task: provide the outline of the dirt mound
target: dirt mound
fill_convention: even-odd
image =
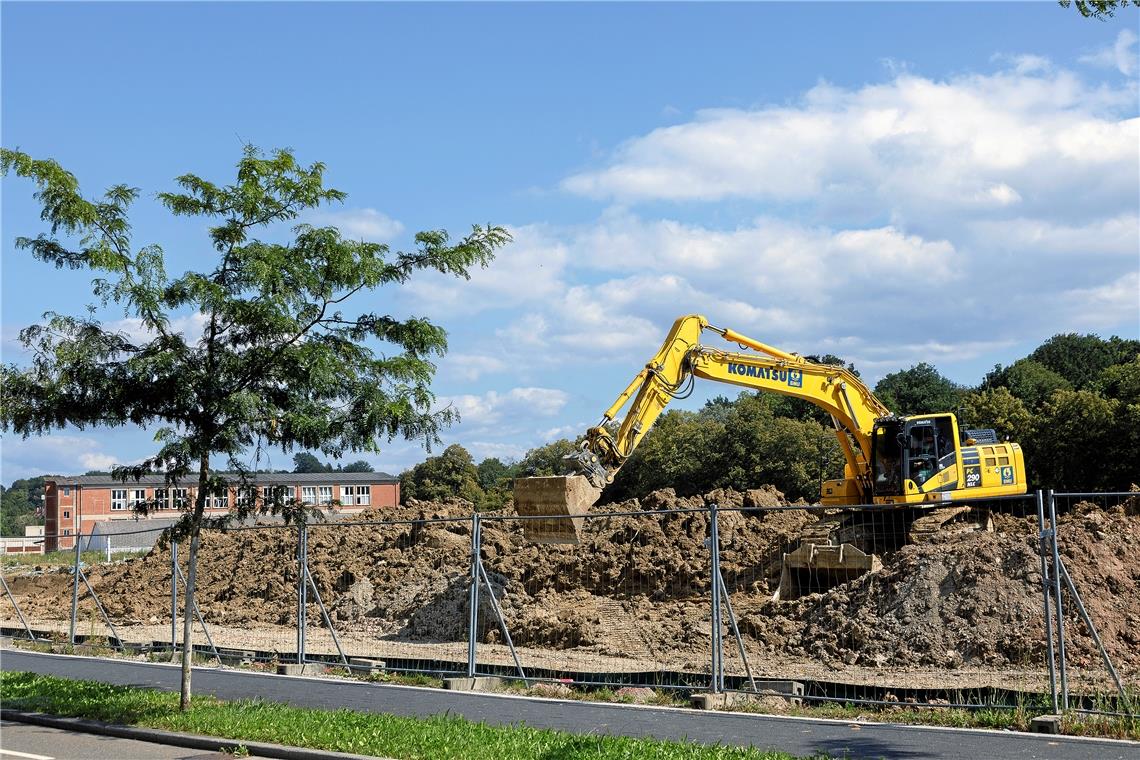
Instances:
[[[997,532],[945,535],[883,556],[883,569],[826,592],[787,602],[772,602],[783,553],[795,547],[801,529],[820,514],[786,507],[782,494],[769,488],[741,493],[722,489],[702,496],[678,497],[671,489],[594,509],[585,519],[579,545],[532,545],[523,540],[522,521],[505,514],[483,515],[481,556],[516,645],[648,658],[703,657],[708,648],[709,561],[707,504],[720,505],[721,567],[748,647],[770,655],[812,659],[827,664],[882,666],[1040,665],[1044,644],[1036,519],[997,515]],[[309,567],[339,628],[399,641],[462,641],[466,635],[471,532],[470,504],[416,502],[396,510],[369,513],[335,526],[309,528]],[[208,621],[234,626],[291,625],[296,617],[296,529],[273,528],[208,534],[202,545],[198,601]],[[1140,540],[1140,517],[1125,512],[1078,507],[1060,524],[1062,555],[1112,655],[1125,667],[1140,667],[1140,568],[1128,557]],[[169,619],[169,553],[156,550],[145,557],[90,572],[108,612],[118,620],[143,623]],[[61,574],[13,579],[13,586],[30,615],[65,618],[71,578]],[[1097,664],[1089,639],[1073,616],[1070,650],[1077,664]],[[489,604],[480,606],[481,640],[495,643],[501,635]]]

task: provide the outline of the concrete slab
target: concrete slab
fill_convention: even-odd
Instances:
[[[449,690],[464,691],[493,691],[501,686],[503,679],[498,677],[478,677],[472,678],[463,677],[459,678],[444,678],[444,688]]]

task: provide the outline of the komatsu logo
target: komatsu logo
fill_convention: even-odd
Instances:
[[[779,369],[729,363],[728,368],[730,374],[759,378],[785,383],[790,387],[802,388],[802,371],[793,369]]]

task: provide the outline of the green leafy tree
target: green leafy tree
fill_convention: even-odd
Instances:
[[[715,446],[721,453],[717,486],[746,490],[768,484],[774,485],[791,498],[818,499],[820,480],[832,476],[832,463],[839,461],[838,443],[833,432],[813,420],[799,420],[776,417],[765,395],[741,394],[724,427],[725,433]]]
[[[1074,333],[1055,335],[1036,349],[1029,357],[1062,377],[1076,390],[1085,389],[1099,377],[1104,370],[1113,365],[1131,361],[1140,350],[1140,341],[1125,339],[1114,336],[1106,340],[1094,334],[1081,335]]]
[[[189,540],[183,639],[181,707],[190,705],[190,636],[198,554],[207,498],[246,481],[247,457],[266,448],[317,450],[334,457],[351,450],[379,451],[380,442],[399,437],[431,443],[454,418],[451,410],[432,412],[433,359],[446,351],[445,331],[424,318],[403,319],[379,313],[347,314],[345,305],[354,295],[401,284],[422,269],[467,278],[471,268],[486,265],[510,236],[499,227],[478,227],[453,245],[444,230],[418,232],[412,252],[393,252],[384,244],[344,239],[336,228],[296,225],[285,243],[260,240],[257,231],[294,220],[304,211],[345,198],[344,192],[324,187],[324,165],[301,166],[287,149],[266,155],[247,146],[231,184],[217,184],[190,173],[177,178],[180,191],[158,193],[158,201],[174,215],[191,217],[208,228],[209,243],[192,257],[201,268],[170,276],[161,246],[134,244],[128,213],[139,189],[117,184],[96,200],[82,195],[77,179],[55,162],[4,149],[0,157],[2,171],[33,180],[48,233],[16,239],[16,247],[55,267],[91,271],[95,297],[137,321],[145,335],[135,338],[106,327],[92,315],[46,314],[44,323],[23,329],[19,339],[32,356],[31,367],[2,366],[0,427],[26,437],[69,425],[153,425],[158,449],[138,466],[115,468],[114,475],[124,482],[158,470],[169,484],[196,486],[196,496],[164,539]],[[305,519],[303,504],[258,501],[234,504],[230,518],[258,510],[284,513],[286,520]],[[173,317],[187,313],[201,316],[202,334],[184,335],[172,329]],[[236,477],[215,470],[212,460],[220,460]],[[141,513],[157,506],[143,502]]]
[[[476,504],[480,503],[484,495],[479,483],[479,473],[469,452],[460,444],[451,444],[440,455],[431,457],[401,474],[400,482],[402,499],[412,498],[430,501],[444,501],[457,496]]]
[[[493,488],[504,479],[511,477],[511,468],[496,457],[489,457],[480,462],[477,466],[478,477],[478,481],[481,487],[485,490],[489,490]]]
[[[566,460],[567,456],[578,452],[578,447],[576,443],[567,439],[560,439],[544,446],[529,450],[516,467],[516,477],[525,477],[559,475],[565,474],[571,470]]]
[[[294,465],[293,473],[316,473],[331,472],[333,468],[329,465],[324,463],[316,456],[308,452],[301,452],[294,455],[293,459]]]
[[[967,394],[963,401],[963,417],[959,421],[962,425],[972,427],[991,427],[1001,436],[1024,444],[1032,430],[1033,417],[1021,399],[1012,394],[1008,388],[998,387]]]
[[[1102,21],[1106,21],[1114,16],[1117,10],[1123,10],[1129,7],[1140,7],[1140,0],[1058,0],[1059,5],[1064,8],[1075,7],[1077,11],[1082,17],[1091,18]]]
[[[369,473],[375,471],[374,466],[365,460],[358,460],[338,468],[338,471],[348,473]]]
[[[680,410],[670,410],[661,415],[633,453],[616,475],[614,482],[607,490],[606,497],[613,500],[643,495],[657,489],[671,487],[681,494],[686,495],[705,492],[715,486],[720,469],[719,448],[724,436],[725,426],[712,414],[696,413]]]
[[[905,415],[945,412],[952,412],[958,407],[964,394],[963,389],[939,373],[934,366],[924,362],[907,369],[886,375],[875,385],[874,392],[893,413]]]
[[[1071,383],[1062,376],[1039,362],[1028,358],[1023,358],[1004,368],[999,365],[987,375],[983,383],[983,388],[1007,387],[1013,395],[1020,399],[1031,409],[1037,408],[1056,391],[1073,389]]]
[[[1126,489],[1130,479],[1135,478],[1140,466],[1132,435],[1119,424],[1125,420],[1121,402],[1103,397],[1090,391],[1057,391],[1043,406],[1034,423],[1028,465],[1041,485],[1061,490],[1105,490]]]
[[[1130,362],[1114,365],[1105,369],[1095,383],[1095,390],[1105,397],[1119,400],[1129,404],[1140,404],[1140,354]]]
[[[43,523],[42,516],[37,516],[37,510],[43,506],[44,484],[44,476],[15,480],[9,488],[0,487],[0,535],[11,536],[23,536],[25,526]]]

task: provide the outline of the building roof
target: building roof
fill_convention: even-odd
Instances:
[[[252,473],[248,475],[248,484],[253,485],[294,485],[309,484],[330,485],[353,484],[390,484],[398,482],[399,478],[384,472],[357,473],[333,472],[329,473]],[[109,475],[59,476],[48,476],[44,479],[62,485],[89,487],[130,487],[135,485],[157,487],[166,485],[165,476],[159,474],[145,475],[137,481],[131,478],[124,482],[113,478]],[[237,485],[238,477],[237,473],[215,473],[232,479],[234,485]],[[188,479],[180,482],[180,486],[196,486],[196,481]]]

